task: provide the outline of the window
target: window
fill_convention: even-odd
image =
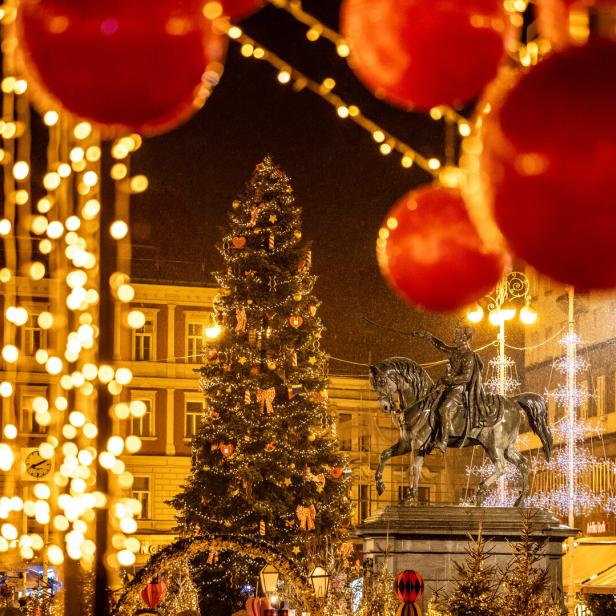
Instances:
[[[369,485],[360,485],[360,501],[359,514],[360,516],[359,521],[360,523],[367,518],[370,514]]]
[[[197,432],[199,424],[204,412],[204,400],[185,400],[185,410],[184,433],[184,438],[191,438],[195,436]]]
[[[417,494],[417,505],[430,505],[430,487],[423,487],[419,486]]]
[[[43,308],[39,305],[34,307],[29,307],[29,317],[22,329],[22,347],[24,355],[33,357],[37,350],[46,347],[47,336],[47,332],[38,325],[38,317]]]
[[[352,415],[347,413],[340,413],[338,417],[338,428],[340,448],[344,451],[351,451],[352,447]]]
[[[579,408],[577,410],[577,415],[579,419],[584,419],[588,417],[589,406],[588,389],[588,380],[583,380],[578,384],[578,389],[580,393],[580,397],[581,401]]]
[[[370,444],[371,446],[370,434],[363,434],[360,438],[360,451],[365,452],[370,452]]]
[[[597,415],[601,416],[606,413],[605,403],[606,395],[606,379],[605,375],[599,375],[596,380],[596,403]]]
[[[398,500],[401,501],[409,497],[410,493],[410,487],[405,485],[402,485],[398,486]]]
[[[190,322],[187,325],[187,335],[186,333],[187,346],[186,350],[187,360],[190,363],[196,363],[200,362],[201,353],[202,355],[204,323]]]
[[[22,392],[20,399],[20,407],[21,431],[26,434],[41,435],[47,434],[47,427],[39,424],[35,418],[35,412],[33,409],[33,402],[35,398],[40,396],[45,397],[47,396],[45,387],[40,389],[28,388]]]
[[[131,391],[131,400],[140,400],[146,405],[146,411],[144,415],[140,417],[133,417],[131,420],[131,434],[142,437],[151,437],[155,436],[155,429],[154,416],[156,392]]]
[[[148,476],[134,476],[134,479],[131,491],[131,497],[139,501],[141,505],[141,513],[135,517],[138,519],[151,519],[151,510],[150,512],[151,502],[150,479]]]
[[[157,309],[140,308],[146,318],[144,326],[136,330],[133,330],[132,345],[132,357],[134,361],[147,361],[156,359],[156,317]]]

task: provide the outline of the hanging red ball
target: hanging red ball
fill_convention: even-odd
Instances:
[[[616,107],[616,42],[598,40],[581,47],[571,47],[547,58],[519,79],[506,95],[500,107],[493,108],[487,120],[479,173],[487,180],[486,195],[496,222],[512,251],[542,273],[559,281],[589,290],[616,287],[616,253],[614,249],[614,230],[616,226],[616,194],[613,189],[616,166],[616,123],[610,115]]]
[[[403,298],[424,309],[437,312],[445,312],[461,309],[476,301],[495,287],[503,273],[508,260],[504,253],[493,253],[486,250],[470,220],[459,190],[451,188],[428,186],[407,194],[396,203],[386,218],[377,241],[377,256],[382,273],[392,286]]]
[[[163,579],[158,576],[144,587],[141,593],[141,596],[145,604],[150,608],[156,608],[166,595],[167,589],[167,584]]]
[[[190,117],[203,105],[222,72],[226,38],[214,32],[212,22],[204,17],[201,0],[89,0],[85,2],[70,0],[22,0],[19,5],[18,20],[19,47],[23,53],[26,72],[33,86],[35,103],[43,109],[61,108],[78,117],[98,124],[106,137],[133,131],[148,135],[157,134],[173,128]]]
[[[356,74],[376,96],[405,109],[415,108],[423,111],[442,104],[455,106],[476,98],[496,74],[499,65],[505,57],[505,44],[514,30],[501,0],[344,0],[341,9],[341,26],[343,35],[351,47],[350,64]]]
[[[243,18],[260,9],[264,5],[264,0],[221,0],[222,8],[222,13],[233,20],[238,20]],[[211,2],[207,2],[206,6]]]
[[[397,575],[395,583],[396,596],[401,601],[405,603],[413,603],[419,600],[423,594],[424,590],[424,581],[422,575],[413,570],[404,570]]]

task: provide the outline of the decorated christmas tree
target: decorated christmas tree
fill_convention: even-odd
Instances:
[[[219,248],[225,268],[215,274],[221,292],[214,305],[215,318],[221,334],[204,348],[200,384],[206,399],[206,412],[193,442],[192,473],[182,492],[173,499],[181,531],[186,534],[232,533],[263,539],[307,568],[316,564],[309,555],[315,553],[315,546],[327,539],[329,544],[344,538],[350,515],[344,459],[338,451],[334,417],[328,413],[326,354],[319,348],[323,327],[318,314],[319,302],[312,292],[316,278],[311,273],[311,249],[302,239],[301,208],[296,204],[289,178],[267,157],[256,168],[243,196],[232,202],[228,226]],[[262,562],[236,553],[208,554],[193,562],[193,572],[209,615],[217,602],[231,608],[242,604],[240,589],[255,585]]]

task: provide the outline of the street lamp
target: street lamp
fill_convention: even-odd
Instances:
[[[327,594],[329,586],[329,576],[322,567],[317,566],[312,571],[309,577],[316,597],[318,599],[324,599]]]
[[[522,272],[511,272],[502,279],[497,286],[493,295],[486,296],[488,315],[488,320],[494,325],[499,327],[498,342],[498,393],[503,396],[507,394],[506,388],[507,380],[507,371],[508,362],[505,353],[505,323],[515,317],[517,310],[514,302],[519,299],[524,301],[524,306],[520,309],[519,318],[524,325],[533,325],[537,320],[538,314],[531,304],[531,298],[529,294],[530,284],[528,277]],[[484,315],[484,309],[477,303],[467,314],[467,320],[473,323],[479,323]],[[504,478],[500,479],[499,490],[503,502],[505,497],[505,487]]]
[[[259,575],[261,586],[265,594],[269,595],[273,593],[277,590],[277,586],[279,577],[279,572],[273,565],[267,564],[260,571]]]

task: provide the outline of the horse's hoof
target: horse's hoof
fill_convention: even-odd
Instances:
[[[385,484],[381,481],[377,481],[376,484],[376,485],[377,494],[380,496],[384,493],[386,488]]]
[[[407,497],[403,499],[399,502],[400,507],[401,506],[413,506],[415,503],[415,499],[412,497]]]

